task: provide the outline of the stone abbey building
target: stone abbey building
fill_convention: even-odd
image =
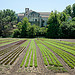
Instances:
[[[48,18],[50,14],[50,12],[37,12],[30,10],[28,9],[30,8],[25,8],[25,13],[23,14],[18,14],[18,21],[20,21],[25,17],[27,17],[28,18],[30,23],[31,23],[31,25],[35,24],[41,27],[44,26],[48,25],[47,24]]]

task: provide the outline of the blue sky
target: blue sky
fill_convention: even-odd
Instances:
[[[66,6],[71,5],[75,3],[75,0],[0,0],[0,10],[7,9],[11,9],[15,11],[17,13],[24,12],[26,7],[38,12],[43,12],[41,11],[45,12],[48,12],[54,10],[58,10],[60,12],[64,10]]]

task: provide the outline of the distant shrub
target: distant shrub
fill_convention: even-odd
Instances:
[[[20,32],[17,28],[15,31],[14,29],[13,36],[11,37],[18,38],[20,37]]]

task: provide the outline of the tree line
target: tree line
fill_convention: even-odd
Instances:
[[[31,25],[28,19],[27,19],[25,16],[21,22],[17,23],[17,19],[15,15],[15,12],[12,10],[7,9],[7,10],[0,11],[0,36],[5,37],[7,37],[9,33],[10,30],[13,29],[13,25],[16,25],[16,29],[14,30],[12,34],[10,34],[11,37],[18,38],[26,38],[24,37],[29,38],[40,37],[55,38],[75,38],[75,2],[72,6],[70,5],[67,6],[63,11],[64,12],[59,12],[55,10],[54,12],[52,11],[49,16],[47,24],[48,25],[44,27],[40,27],[36,25]]]
[[[71,8],[71,4],[70,6],[69,4],[63,12],[59,12],[55,11],[56,12],[51,12],[51,13],[48,19],[48,24],[47,37],[52,38],[75,38],[75,2],[72,6]]]
[[[30,24],[28,19],[25,17],[24,17],[21,23],[20,21],[17,25],[17,28],[19,28],[15,30],[13,34],[13,37],[17,38],[15,37],[19,38],[17,37],[24,38],[26,37],[27,38],[42,37],[46,37],[45,36],[47,32],[47,28],[45,27],[40,27],[34,24],[35,25],[32,25]]]

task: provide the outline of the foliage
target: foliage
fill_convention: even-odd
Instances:
[[[13,35],[13,37],[26,38],[26,37],[29,38],[41,37],[56,38],[75,38],[75,2],[72,6],[70,5],[67,6],[63,12],[59,12],[55,11],[54,12],[52,11],[49,16],[48,21],[47,23],[49,24],[45,27],[40,27],[36,25],[31,25],[31,24],[27,18],[25,17],[24,16],[23,20],[16,25],[15,25],[17,21],[16,20],[15,12],[12,10],[8,9],[1,11],[0,12],[0,37],[6,37],[10,35],[11,36]],[[18,27],[14,27],[17,29],[15,31],[14,29],[14,33],[13,30],[14,26],[14,25]],[[13,34],[11,33],[13,32]]]
[[[27,18],[25,18],[27,17],[23,18],[22,23],[21,33],[21,37],[26,37],[27,35],[27,30],[30,25],[30,24]]]
[[[13,36],[15,38],[21,37],[20,36],[20,32],[17,28],[15,31],[14,29]]]
[[[72,6],[73,13],[72,14],[74,18],[75,16],[75,2]]]
[[[71,5],[67,6],[65,10],[63,12],[59,12],[55,11],[56,12],[51,12],[51,13],[48,19],[48,23],[47,28],[48,28],[47,33],[47,37],[52,38],[75,38],[75,19],[74,14],[75,16],[74,12],[75,14],[75,4],[73,4],[71,8]]]
[[[63,22],[60,26],[62,33],[61,37],[64,38],[75,38],[75,21],[72,21],[68,22]]]
[[[0,10],[0,36],[5,37],[10,35],[8,34],[11,29],[12,27],[13,29],[13,25],[16,24],[17,20],[15,19],[17,19],[15,15],[15,12],[13,10],[8,9],[4,10],[2,10],[4,11]]]
[[[45,27],[40,27],[34,24],[35,25],[31,25],[26,17],[24,17],[21,23],[20,21],[17,25],[17,27],[20,32],[21,33],[19,37],[24,37],[22,38],[27,37],[32,38],[40,36],[45,36],[47,32],[47,28]]]
[[[49,25],[47,33],[47,37],[53,38],[57,38],[59,35],[59,29],[60,23],[59,16],[57,12],[56,10],[54,13],[52,11],[48,19],[48,23]]]
[[[71,5],[68,5],[64,11],[65,13],[70,15],[70,17],[72,13],[71,12],[72,10]]]

